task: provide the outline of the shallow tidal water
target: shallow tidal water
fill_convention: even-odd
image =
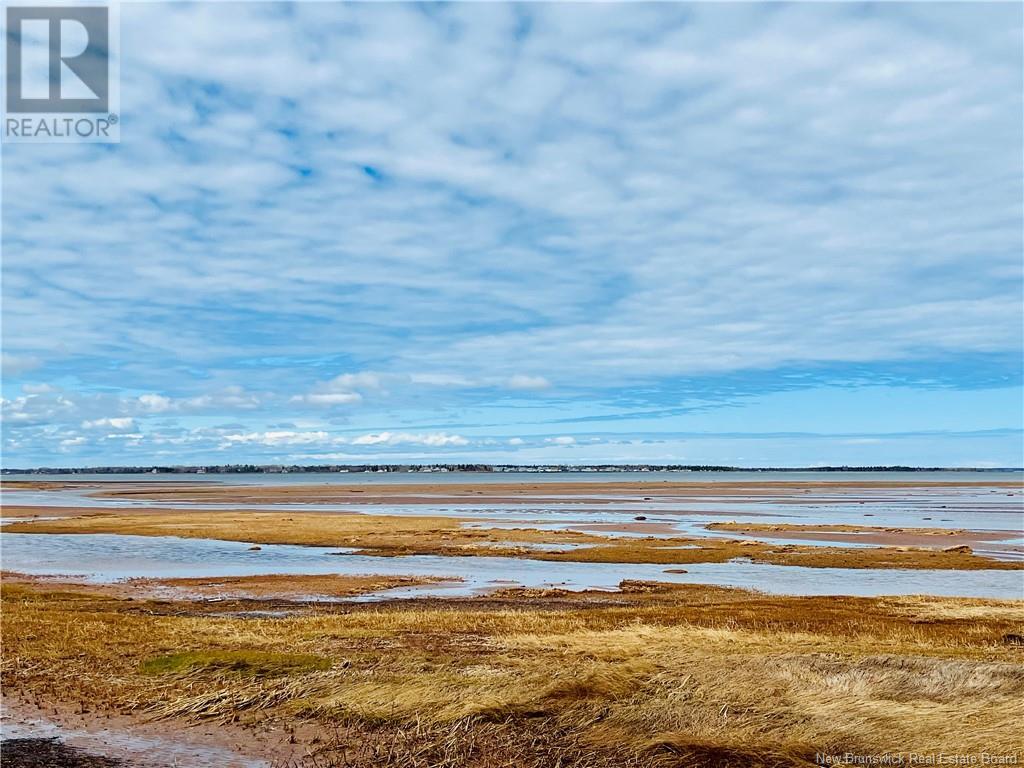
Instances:
[[[757,564],[741,560],[719,564],[692,564],[684,566],[686,573],[669,573],[673,565],[552,562],[522,558],[417,556],[387,557],[356,555],[339,548],[262,544],[259,551],[251,551],[247,543],[213,540],[109,534],[4,534],[0,535],[0,563],[3,569],[38,576],[71,576],[86,582],[106,583],[135,578],[218,577],[275,574],[413,575],[446,578],[447,582],[390,590],[360,599],[437,596],[442,597],[468,596],[503,587],[615,590],[623,579],[706,584],[754,589],[777,594],[810,595],[858,595],[865,596],[915,594],[1013,599],[1024,599],[1024,571],[989,570],[969,571],[814,568]]]
[[[957,482],[986,483],[1021,482],[1020,472],[881,473],[656,472],[648,473],[422,473],[395,474],[300,473],[283,475],[118,475],[26,476],[32,480],[168,482],[286,485],[294,484],[477,483],[483,492],[471,502],[453,504],[440,496],[435,504],[289,504],[246,504],[244,508],[299,512],[361,512],[377,515],[433,515],[456,518],[466,526],[578,531],[607,536],[695,536],[743,538],[739,533],[707,531],[708,523],[731,521],[752,523],[920,528],[959,528],[986,534],[975,550],[982,555],[1005,559],[1024,558],[1024,493],[1020,487],[979,486],[890,488],[885,483]],[[814,595],[879,595],[919,594],[1024,599],[1024,571],[987,570],[973,571],[810,568],[756,564],[743,560],[720,564],[687,564],[684,573],[668,573],[672,565],[551,562],[524,558],[415,556],[389,557],[357,555],[340,548],[266,545],[253,552],[245,542],[103,534],[0,534],[0,566],[6,570],[41,576],[74,576],[88,582],[109,582],[135,578],[218,577],[275,574],[409,575],[438,577],[448,581],[416,587],[405,587],[362,598],[470,595],[505,586],[613,590],[625,579],[711,584],[756,589],[771,593]],[[777,492],[736,495],[645,496],[641,485],[635,494],[604,495],[590,487],[585,494],[545,498],[513,500],[486,493],[487,483],[559,482],[749,482],[763,488],[771,483],[858,481],[869,486],[845,489],[780,487]],[[202,504],[126,498],[103,499],[90,496],[96,489],[67,489],[56,491],[4,490],[4,505],[33,506],[44,520],[50,507],[235,509],[235,504]],[[752,537],[774,543],[831,544],[830,539],[791,541],[784,532],[760,532]],[[536,549],[565,550],[571,545],[545,544]],[[838,545],[858,546],[848,534]]]
[[[360,503],[357,499],[343,503],[245,503],[246,510],[305,512],[360,512],[377,515],[451,517],[470,527],[529,528],[552,531],[573,530],[595,535],[624,536],[744,538],[731,531],[707,531],[708,523],[725,522],[810,525],[850,525],[878,527],[963,529],[991,534],[982,546],[973,547],[979,554],[1000,559],[1024,560],[1024,485],[1018,488],[976,486],[891,488],[884,485],[841,490],[780,488],[778,493],[743,495],[662,496],[626,495],[603,496],[598,492],[519,501],[487,497],[486,482],[507,481],[620,479],[649,482],[666,478],[673,481],[752,480],[759,484],[807,479],[811,473],[569,473],[514,475],[510,473],[358,474],[221,475],[217,476],[173,475],[97,476],[101,479],[164,483],[169,476],[177,481],[234,483],[238,477],[248,484],[280,485],[293,483],[368,484],[401,478],[400,482],[479,482],[484,493],[470,502],[451,503],[439,497],[436,504]],[[46,519],[46,507],[72,506],[80,508],[233,510],[239,505],[154,500],[128,497],[96,498],[93,489],[66,489],[57,491],[4,490],[4,504],[40,507],[38,519]],[[818,473],[811,481],[855,480],[868,483],[903,482],[1011,482],[1021,480],[1020,473],[951,472],[947,473]],[[777,544],[861,546],[849,538],[791,539],[783,533],[758,532],[755,538]],[[87,476],[66,476],[70,479],[94,479]]]

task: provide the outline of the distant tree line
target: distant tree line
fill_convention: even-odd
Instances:
[[[299,473],[412,473],[453,472],[652,472],[658,471],[691,472],[859,472],[1016,471],[1020,468],[972,468],[918,467],[899,465],[787,467],[740,467],[717,465],[685,464],[612,464],[571,465],[561,464],[514,464],[447,463],[443,464],[387,464],[331,465],[236,464],[222,465],[175,465],[74,467],[2,468],[2,474],[272,474]]]

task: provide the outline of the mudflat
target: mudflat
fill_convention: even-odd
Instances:
[[[1010,484],[750,483],[547,483],[361,486],[235,486],[204,484],[32,484],[31,492],[53,491],[52,504],[6,503],[2,536],[29,534],[44,559],[57,541],[110,541],[107,561],[142,559],[175,541],[201,547],[188,575],[93,580],[55,571],[44,575],[2,574],[5,722],[23,723],[30,737],[7,742],[5,760],[52,754],[58,765],[139,768],[180,764],[304,768],[512,768],[660,766],[806,768],[827,758],[962,755],[1024,761],[1024,600],[904,595],[881,597],[773,595],[705,584],[664,583],[673,575],[706,566],[776,568],[813,580],[816,567],[885,580],[898,573],[921,574],[922,592],[937,573],[1016,579],[1019,491]],[[521,567],[612,568],[615,579],[606,589],[517,586]],[[501,578],[476,591],[443,593],[446,572],[474,558],[500,563]],[[347,565],[352,573],[302,572],[301,552]],[[225,556],[247,563],[245,574],[213,574],[213,561]],[[434,575],[402,571],[425,556]],[[654,568],[660,578],[635,578],[642,568]],[[289,573],[273,572],[281,562],[298,562]]]
[[[850,481],[789,481],[777,480],[758,482],[615,481],[603,482],[570,481],[458,483],[452,482],[345,484],[334,483],[306,484],[300,483],[235,485],[229,479],[225,482],[54,481],[40,480],[5,481],[7,490],[71,490],[90,491],[100,498],[138,499],[240,504],[285,502],[292,503],[341,503],[345,502],[423,504],[477,502],[482,496],[491,502],[528,498],[532,501],[558,500],[585,497],[595,500],[602,498],[685,497],[791,497],[799,503],[803,495],[825,491],[848,495],[882,490],[988,488],[1016,496],[1023,493],[1019,482],[998,480],[984,481]]]

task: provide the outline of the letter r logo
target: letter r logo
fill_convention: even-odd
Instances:
[[[109,15],[107,6],[85,6],[81,7],[6,7],[6,107],[8,113],[101,113],[109,111]]]

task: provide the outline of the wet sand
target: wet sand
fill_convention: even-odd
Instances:
[[[0,727],[5,745],[3,766],[17,768],[196,768],[203,766],[222,768],[271,768],[271,760],[286,760],[300,751],[287,744],[288,734],[279,734],[276,740],[272,731],[262,733],[259,746],[255,748],[251,729],[223,724],[189,727],[183,723],[167,722],[154,723],[104,708],[94,708],[83,702],[73,705],[66,702],[43,701],[39,697],[5,691]],[[11,756],[7,751],[8,744],[13,747]]]
[[[841,544],[871,544],[884,547],[949,548],[967,546],[975,550],[990,544],[1021,538],[1018,531],[974,531],[959,529],[882,528],[869,526],[723,523],[710,523],[705,528],[714,531],[725,531],[745,536],[757,536],[778,537],[792,540],[817,541]],[[1024,553],[1024,547],[1008,546],[1007,551]]]
[[[94,595],[105,595],[118,599],[148,598],[170,600],[187,600],[215,602],[269,599],[277,601],[321,601],[340,600],[367,595],[386,595],[390,591],[448,582],[454,583],[460,581],[453,577],[328,574],[272,574],[248,576],[161,578],[133,578],[107,583],[89,582],[67,576],[41,576],[3,570],[0,577],[6,584],[33,584],[59,589],[64,592]]]
[[[41,481],[8,481],[3,484],[8,490],[67,491],[86,491],[99,498],[224,503],[243,505],[247,503],[319,503],[404,504],[474,503],[484,499],[492,503],[515,502],[528,498],[531,502],[542,503],[585,500],[591,503],[604,499],[643,498],[682,500],[687,498],[722,497],[757,498],[761,497],[786,498],[796,503],[812,503],[804,495],[826,493],[853,497],[863,493],[863,500],[871,501],[874,491],[990,488],[1011,497],[1024,495],[1019,482],[996,480],[984,482],[839,481],[693,482],[678,481],[578,482],[399,483],[350,486],[335,484],[235,485],[225,482],[139,482],[135,481],[79,482]]]

